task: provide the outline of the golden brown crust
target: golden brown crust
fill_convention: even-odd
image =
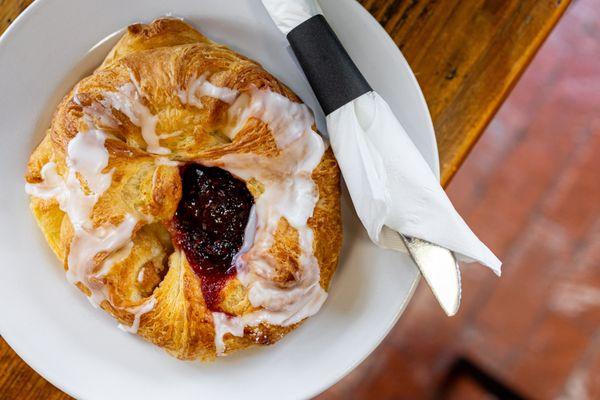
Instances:
[[[164,18],[147,25],[132,25],[100,67],[76,86],[78,102],[74,101],[72,92],[62,99],[46,136],[30,157],[25,178],[30,184],[42,181],[41,168],[49,162],[55,162],[58,174],[66,175],[65,158],[68,142],[87,126],[83,116],[83,107],[92,107],[103,99],[105,93],[135,80],[144,94],[143,103],[158,118],[157,131],[162,133],[179,132],[160,143],[171,150],[169,158],[180,161],[215,160],[227,154],[252,153],[268,157],[278,156],[279,151],[267,124],[252,118],[231,142],[223,133],[228,104],[213,98],[204,98],[202,109],[182,104],[176,92],[191,80],[207,72],[213,84],[243,91],[252,87],[267,88],[296,102],[300,101],[292,92],[254,62],[211,41],[182,21]],[[181,196],[182,185],[178,167],[157,163],[157,157],[144,151],[146,144],[139,128],[123,113],[113,109],[113,125],[94,116],[94,123],[110,134],[105,143],[110,156],[106,171],[113,171],[111,186],[98,200],[90,217],[95,226],[121,223],[127,214],[143,215],[133,232],[131,252],[122,260],[117,261],[104,277],[98,278],[108,290],[110,301],[103,301],[102,307],[125,325],[132,325],[134,316],[128,310],[142,304],[152,295],[157,301],[153,309],[142,315],[138,334],[181,359],[211,359],[215,357],[214,328],[211,313],[205,304],[199,279],[180,250],[175,249],[166,228],[173,217]],[[312,176],[318,188],[319,200],[308,225],[315,234],[314,253],[319,263],[322,288],[327,289],[336,266],[341,245],[340,188],[339,171],[331,150],[327,150]],[[44,200],[32,197],[31,208],[50,246],[65,266],[74,232],[70,220],[54,200]],[[282,218],[269,254],[277,260],[277,282],[284,284],[293,279],[300,255],[297,232]],[[266,325],[247,327],[244,337],[224,336],[227,352],[257,344],[273,344],[297,325],[286,327]],[[234,315],[241,315],[252,310],[245,287],[236,279],[231,279],[221,293],[221,309]],[[263,192],[262,183],[253,180],[246,183],[255,198]],[[98,269],[108,255],[100,253],[93,259]],[[89,295],[89,289],[79,286]]]

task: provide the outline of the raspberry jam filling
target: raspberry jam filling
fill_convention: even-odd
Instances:
[[[181,168],[183,188],[182,197],[175,215],[172,227],[176,244],[183,250],[192,268],[201,279],[203,295],[208,308],[212,311],[219,311],[220,293],[228,280],[235,276],[237,270],[233,264],[233,257],[239,252],[244,240],[244,232],[253,204],[253,199],[244,182],[234,177],[223,169],[192,164]]]

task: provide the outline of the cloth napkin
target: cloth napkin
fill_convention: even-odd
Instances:
[[[338,161],[356,211],[371,240],[380,247],[401,251],[407,251],[398,233],[430,242],[453,251],[458,260],[465,262],[477,261],[490,268],[500,276],[501,262],[475,235],[455,209],[432,171],[384,99],[374,91],[370,90],[352,99],[334,110],[325,110],[328,132],[333,150]],[[301,24],[322,12],[316,0],[262,0],[278,28],[287,35]]]

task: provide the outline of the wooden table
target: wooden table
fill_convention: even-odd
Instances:
[[[568,0],[383,0],[360,0],[385,28],[399,46],[414,71],[426,97],[435,127],[440,155],[443,185],[446,185],[457,170],[535,53],[568,6]],[[0,337],[0,399],[65,399],[70,398],[44,380],[23,362]],[[32,0],[0,0],[0,34],[30,4]]]

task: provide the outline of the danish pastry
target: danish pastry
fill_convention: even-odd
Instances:
[[[34,215],[48,243],[65,268],[68,281],[78,286],[94,306],[100,307],[117,319],[121,328],[159,346],[180,359],[209,360],[255,344],[264,345],[274,343],[320,309],[338,261],[341,243],[340,176],[336,161],[315,127],[313,115],[297,96],[256,63],[208,39],[181,20],[163,18],[146,25],[132,24],[98,69],[78,83],[60,103],[45,137],[29,158],[25,186]]]

